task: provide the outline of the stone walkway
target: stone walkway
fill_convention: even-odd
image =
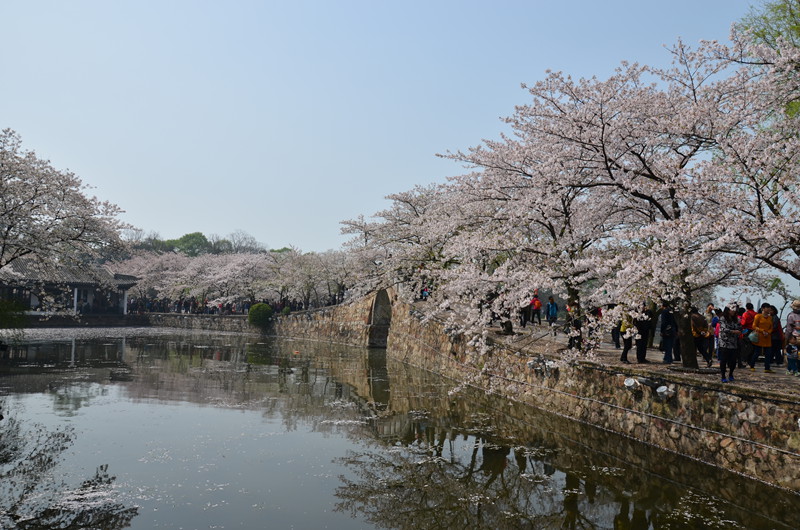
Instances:
[[[763,362],[756,364],[756,371],[751,371],[747,366],[734,372],[735,382],[722,384],[719,364],[716,360],[711,368],[705,368],[705,363],[701,357],[697,365],[702,367],[696,370],[683,368],[679,361],[669,365],[662,364],[663,353],[656,348],[648,348],[646,359],[652,362],[645,364],[636,363],[635,348],[630,351],[628,357],[632,364],[623,364],[619,359],[621,350],[616,348],[607,336],[607,342],[603,342],[592,360],[632,375],[655,376],[661,374],[693,380],[704,386],[728,387],[732,392],[750,392],[769,395],[774,398],[800,402],[800,378],[786,374],[786,364],[773,366],[774,373],[765,373]],[[547,326],[529,325],[524,330],[516,329],[516,334],[512,336],[503,336],[499,334],[499,328],[493,330],[495,339],[504,342],[510,347],[532,354],[543,352],[553,352],[566,348],[567,339],[563,333],[559,333],[554,337]]]

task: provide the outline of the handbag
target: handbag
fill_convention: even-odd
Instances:
[[[757,331],[750,331],[747,336],[750,341],[755,344],[759,341],[759,335]]]

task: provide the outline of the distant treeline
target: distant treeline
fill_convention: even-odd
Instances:
[[[147,234],[137,228],[125,232],[125,238],[134,250],[141,250],[159,252],[179,252],[191,257],[203,254],[222,254],[255,253],[265,252],[269,250],[266,245],[258,241],[251,235],[241,230],[236,231],[224,237],[214,234],[207,236],[200,232],[188,233],[176,239],[162,239],[158,233],[154,232]],[[288,250],[284,248],[270,251],[277,252]]]

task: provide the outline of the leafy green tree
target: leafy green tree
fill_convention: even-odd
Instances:
[[[736,25],[738,30],[747,35],[755,44],[763,44],[781,54],[781,39],[785,43],[800,49],[800,0],[776,0],[765,2],[760,8],[752,6],[749,13]],[[794,100],[789,102],[785,105],[786,114],[790,117],[794,117],[800,114],[800,101],[796,96]],[[800,65],[795,64],[793,76],[797,77],[800,72]]]
[[[203,233],[198,232],[182,235],[179,239],[170,241],[174,242],[174,248],[190,257],[195,257],[201,254],[210,252],[211,248],[211,244]]]
[[[270,305],[263,303],[258,303],[251,306],[248,315],[248,322],[253,325],[259,328],[263,331],[267,329],[271,318],[273,314],[273,310]]]
[[[140,229],[133,228],[125,230],[125,239],[131,248],[138,250],[143,250],[161,253],[178,251],[192,258],[202,254],[255,254],[265,252],[266,247],[260,243],[252,236],[243,231],[239,230],[225,237],[213,234],[207,237],[201,232],[188,233],[176,239],[161,239],[158,233],[154,232],[146,234]]]
[[[776,0],[766,2],[760,7],[751,7],[750,11],[737,25],[739,29],[750,33],[755,40],[774,49],[779,49],[778,40],[782,38],[796,47],[800,46],[800,0]]]

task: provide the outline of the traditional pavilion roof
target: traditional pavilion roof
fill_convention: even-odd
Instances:
[[[135,285],[138,279],[134,276],[113,273],[101,264],[54,263],[42,263],[36,260],[28,258],[18,258],[0,269],[0,283],[13,284],[38,283],[63,284],[73,287],[89,287],[104,286],[128,289]]]

